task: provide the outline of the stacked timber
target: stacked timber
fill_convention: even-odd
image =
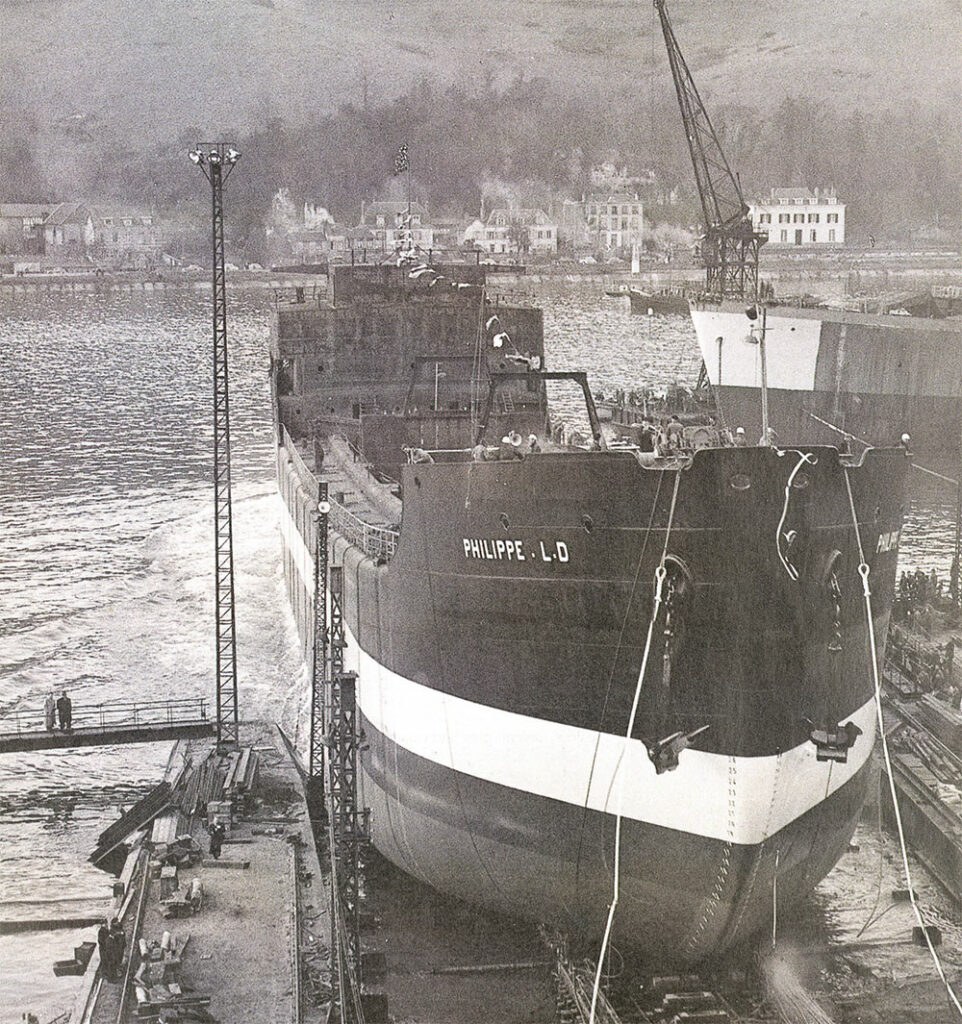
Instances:
[[[171,804],[171,785],[165,781],[158,785],[100,834],[97,847],[88,860],[111,871],[111,860],[116,859],[121,866],[129,851],[125,844],[127,839],[135,832],[149,824],[156,816],[164,812]]]
[[[135,833],[152,824],[151,840],[155,847],[170,847],[179,837],[190,834],[195,818],[207,816],[209,805],[213,802],[227,803],[234,808],[246,805],[255,785],[259,766],[259,754],[248,744],[228,754],[219,753],[213,746],[198,762],[185,755],[171,777],[153,789],[100,835],[97,848],[89,859],[94,863],[115,873],[119,871],[129,850],[128,843]]]
[[[74,948],[74,955],[71,959],[55,961],[53,968],[54,974],[58,976],[82,976],[86,970],[96,946],[96,942],[86,941]]]

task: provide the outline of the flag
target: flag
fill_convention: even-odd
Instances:
[[[394,162],[394,168],[395,174],[400,174],[409,169],[408,150],[407,144],[402,144],[397,151]]]

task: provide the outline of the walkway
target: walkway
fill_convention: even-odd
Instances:
[[[0,753],[7,753],[88,746],[128,744],[213,736],[216,730],[216,721],[208,716],[206,698],[190,698],[180,700],[145,702],[110,702],[93,705],[74,705],[70,730],[47,729],[42,709],[14,711],[0,718]]]

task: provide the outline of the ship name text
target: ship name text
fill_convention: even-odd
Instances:
[[[530,542],[527,546],[520,540],[505,539],[463,538],[463,549],[465,558],[471,559],[525,562],[531,560],[553,563],[567,563],[571,560],[567,543],[559,540]]]

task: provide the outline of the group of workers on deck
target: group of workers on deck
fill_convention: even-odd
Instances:
[[[746,447],[750,445],[744,428],[739,426],[733,432],[717,428],[711,419],[708,424],[685,427],[676,414],[658,424],[648,416],[644,416],[637,432],[637,448],[643,453],[649,453],[655,456],[671,455],[693,448],[718,445],[725,446]],[[530,433],[526,442],[518,431],[513,430],[501,439],[500,445],[477,444],[470,450],[473,462],[522,460],[526,455],[540,453],[544,449],[538,435]],[[434,456],[421,446],[406,446],[404,450],[410,463],[417,464],[434,463]],[[602,450],[603,445],[601,434],[596,434],[586,443],[580,434],[572,434],[568,441],[570,445],[592,451]],[[759,444],[776,445],[777,438],[773,429],[769,428],[766,435],[759,440]],[[629,444],[636,443],[626,436],[622,441]]]

